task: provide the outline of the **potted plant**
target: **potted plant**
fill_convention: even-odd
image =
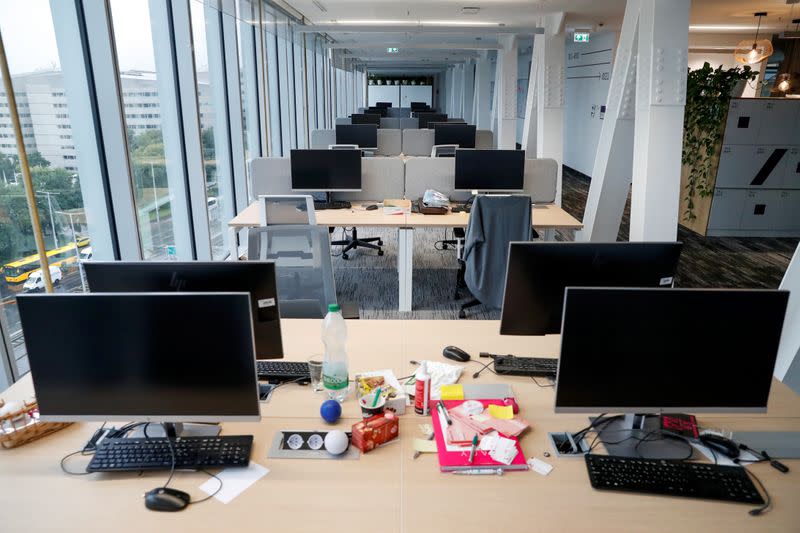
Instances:
[[[682,155],[682,186],[684,193],[682,200],[682,221],[691,226],[697,217],[695,210],[698,202],[708,202],[713,194],[721,144],[730,100],[738,88],[738,95],[743,90],[742,83],[755,79],[758,75],[748,66],[725,69],[720,67],[713,69],[707,61],[700,69],[689,71],[687,78]],[[700,224],[704,233],[707,220]]]

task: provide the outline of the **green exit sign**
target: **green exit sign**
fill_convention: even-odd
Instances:
[[[574,34],[574,42],[587,43],[589,42],[590,34],[589,32],[577,32],[577,30]]]
[[[395,47],[389,47],[386,49],[387,53],[397,53],[399,52],[399,48]]]

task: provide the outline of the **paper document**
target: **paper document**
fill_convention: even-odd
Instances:
[[[223,503],[227,504],[261,478],[267,474],[269,470],[261,465],[251,461],[247,468],[228,468],[217,474],[217,479],[213,477],[208,480],[199,487],[203,492],[210,495],[219,489],[214,497]],[[222,488],[218,487],[222,480]]]
[[[414,450],[423,453],[437,453],[437,445],[435,441],[431,440],[415,438],[413,444]]]
[[[554,467],[551,465],[537,458],[530,458],[527,462],[530,469],[544,476],[548,475],[552,471]]]

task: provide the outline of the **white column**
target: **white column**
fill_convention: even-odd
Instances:
[[[463,119],[469,124],[474,124],[475,122],[473,111],[474,111],[473,102],[474,104],[475,90],[475,64],[473,60],[469,60],[464,66],[463,112]]]
[[[616,241],[631,182],[633,148],[637,43],[637,29],[640,5],[640,0],[628,0],[613,66],[605,116],[602,125],[591,176],[591,182],[583,219],[584,230],[576,232],[576,240],[583,241],[610,242]]]
[[[553,158],[558,164],[558,170],[556,192],[556,204],[561,204],[562,187],[563,131],[565,67],[564,13],[560,12],[542,16],[542,22],[545,30],[544,34],[537,34],[534,39],[533,62],[537,63],[535,83],[536,113],[536,158]]]
[[[516,142],[517,70],[517,58],[518,52],[516,35],[504,35],[499,39],[504,48],[498,52],[497,72],[495,90],[497,94],[497,104],[496,114],[498,122],[497,133],[497,148],[502,149],[515,149]]]
[[[534,41],[528,80],[528,88],[526,97],[525,112],[523,124],[522,149],[526,151],[526,157],[534,158],[536,153],[537,123],[537,74],[540,61],[537,56],[537,45],[536,36],[534,36]],[[538,44],[542,44],[540,39]]]
[[[476,64],[475,81],[475,86],[473,102],[473,116],[477,129],[481,129],[486,130],[491,128],[490,101],[490,67],[487,51],[482,51]]]
[[[639,19],[636,100],[630,237],[630,241],[676,241],[679,212],[681,162],[688,53],[688,32],[690,0],[642,0]]]
[[[800,392],[800,245],[798,245],[780,286],[780,289],[791,291],[786,314],[783,326],[783,330],[774,372],[775,377],[791,386],[796,392]]]

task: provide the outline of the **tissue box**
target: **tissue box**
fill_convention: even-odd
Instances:
[[[385,199],[383,202],[383,211],[384,215],[390,215],[411,214],[411,200],[407,199]]]
[[[385,408],[393,411],[400,415],[404,415],[407,401],[407,396],[403,387],[397,379],[393,371],[389,369],[375,371],[359,373],[355,376],[356,390],[356,397],[359,402],[362,397],[367,395],[378,386],[383,386],[388,385],[394,391],[392,396],[387,398]],[[362,387],[362,381],[369,381],[369,378],[383,378],[383,383],[374,386],[370,386],[368,390]]]
[[[351,444],[356,447],[364,453],[366,453],[378,446],[396,438],[399,434],[399,419],[393,412],[387,412],[386,413],[377,415],[357,423],[352,426],[352,431]]]

